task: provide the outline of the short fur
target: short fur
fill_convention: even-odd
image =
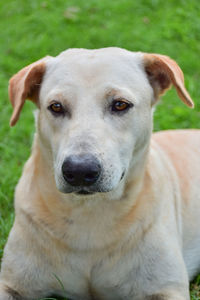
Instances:
[[[10,79],[9,93],[14,110],[11,120],[12,127],[17,121],[26,98],[32,100],[38,107],[36,122],[36,132],[31,155],[24,168],[23,173],[15,191],[15,206],[16,218],[5,248],[0,278],[0,300],[12,300],[17,299],[32,300],[55,294],[71,299],[98,300],[189,300],[189,281],[200,271],[200,217],[200,171],[200,130],[183,130],[160,132],[152,135],[152,113],[154,105],[162,94],[173,85],[182,101],[192,108],[194,104],[184,86],[183,73],[174,60],[162,55],[130,52],[119,48],[107,48],[96,50],[70,49],[55,57],[47,57],[26,67]],[[79,155],[89,153],[98,158],[102,168],[101,176],[95,184],[86,189],[92,195],[78,195],[78,187],[73,187],[64,180],[61,170],[66,157],[73,154]],[[132,108],[121,114],[114,114],[110,109],[113,99],[125,99],[133,104]],[[49,110],[52,101],[59,101],[65,108],[66,113],[56,118]]]

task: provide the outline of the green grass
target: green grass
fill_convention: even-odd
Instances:
[[[34,107],[30,102],[26,104],[17,127],[9,128],[9,120],[12,110],[8,100],[7,89],[9,77],[24,66],[48,54],[57,55],[60,51],[71,47],[96,48],[110,46],[119,46],[135,51],[155,52],[169,55],[179,63],[185,74],[186,85],[196,105],[193,111],[182,104],[173,89],[165,96],[155,112],[155,130],[183,128],[200,128],[200,90],[199,86],[200,78],[200,6],[198,0],[143,0],[139,1],[129,0],[90,0],[86,1],[80,0],[10,0],[0,2],[0,39],[1,43],[0,58],[0,91],[1,95],[0,108],[1,115],[0,122],[0,257],[14,218],[13,209],[13,198],[14,188],[21,173],[23,165],[30,153],[31,143],[34,130],[32,111]],[[198,277],[192,286],[191,296],[193,300],[200,299],[200,281]]]

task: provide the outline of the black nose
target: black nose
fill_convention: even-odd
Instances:
[[[101,167],[96,157],[90,154],[87,154],[83,155],[73,155],[68,157],[64,162],[62,166],[62,170],[63,176],[65,180],[66,181],[73,186],[89,186],[95,183],[98,179],[100,175],[101,171]]]

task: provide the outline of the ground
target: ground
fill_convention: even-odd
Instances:
[[[0,39],[1,43],[0,54],[0,91],[1,95],[0,108],[0,118],[1,122],[0,131],[0,257],[14,218],[13,207],[13,197],[14,189],[22,170],[23,165],[30,153],[31,145],[34,129],[34,122],[32,113],[34,106],[29,101],[25,106],[18,124],[13,128],[9,128],[9,120],[12,109],[8,99],[7,88],[9,78],[22,67],[48,54],[53,56],[66,49],[74,47],[89,48],[97,48],[111,46],[122,47],[134,51],[139,51],[161,53],[170,56],[178,62],[185,74],[186,85],[195,103],[195,109],[191,110],[182,104],[174,90],[170,91],[164,96],[155,113],[154,130],[185,128],[200,128],[200,90],[199,86],[200,78],[200,62],[199,58],[200,50],[200,6],[198,0],[168,0],[143,0],[139,1],[127,0],[117,0],[113,1],[103,0],[48,0],[44,1],[38,0],[10,0],[0,2]],[[191,286],[191,299],[195,300],[200,299],[200,275]]]

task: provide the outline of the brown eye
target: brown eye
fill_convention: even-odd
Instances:
[[[56,102],[52,104],[49,106],[50,111],[56,114],[59,114],[64,113],[64,109],[62,105],[58,102]]]
[[[133,104],[131,103],[126,102],[122,100],[116,100],[118,101],[114,101],[112,104],[112,111],[118,112],[127,110],[129,108],[133,106]]]

